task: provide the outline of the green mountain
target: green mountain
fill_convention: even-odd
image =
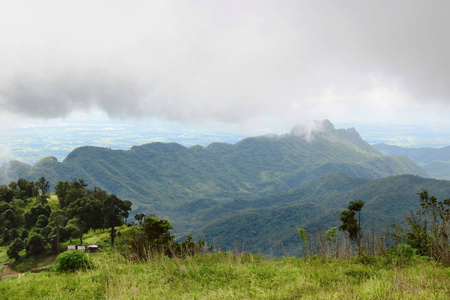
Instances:
[[[405,156],[420,166],[432,176],[432,177],[440,179],[450,179],[450,146],[439,148],[407,148],[396,146],[389,145],[385,144],[377,144],[372,146],[382,153],[388,155],[400,155]]]
[[[59,180],[71,180],[75,178],[83,178],[91,187],[97,186],[124,199],[132,200],[134,212],[153,213],[168,220],[183,233],[204,225],[204,222],[197,222],[186,209],[202,208],[232,201],[238,199],[248,199],[282,193],[306,184],[330,172],[344,172],[352,177],[369,178],[378,178],[402,174],[416,174],[422,176],[427,176],[426,172],[405,157],[399,156],[386,156],[377,151],[364,141],[354,129],[337,129],[327,120],[316,123],[309,129],[299,125],[293,128],[290,134],[280,135],[270,135],[247,138],[235,144],[213,143],[207,147],[195,146],[188,148],[175,143],[153,143],[133,147],[129,150],[114,150],[97,147],[81,147],[74,150],[61,162],[52,157],[46,157],[31,167],[17,162],[11,162],[0,167],[0,184],[6,184],[21,177],[30,180],[36,180],[44,175],[53,188]]]
[[[404,224],[404,215],[416,211],[419,207],[419,198],[417,194],[422,189],[427,189],[430,195],[434,195],[441,200],[448,198],[450,194],[450,182],[441,180],[429,179],[411,175],[405,175],[376,179],[365,179],[351,177],[344,173],[332,173],[324,176],[306,185],[282,194],[268,196],[246,201],[239,200],[200,210],[193,215],[193,219],[202,220],[210,220],[215,216],[216,220],[206,225],[195,233],[196,237],[205,237],[214,245],[216,249],[231,250],[237,247],[241,250],[252,252],[260,252],[269,256],[292,255],[300,255],[301,242],[297,230],[300,226],[312,233],[322,230],[322,233],[332,227],[336,227],[340,225],[339,217],[341,212],[347,208],[349,201],[356,200],[362,200],[366,203],[362,211],[363,228],[370,231],[373,225],[378,231],[385,231],[390,223]]]

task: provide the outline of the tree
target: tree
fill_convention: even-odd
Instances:
[[[103,227],[104,221],[103,215],[102,215],[97,212],[101,211],[101,207],[100,202],[93,198],[93,196],[88,197],[84,197],[76,200],[69,205],[65,210],[69,219],[77,219],[79,220],[78,224],[85,234],[89,229],[98,229]]]
[[[67,181],[60,181],[55,187],[55,192],[58,198],[60,204],[60,208],[64,208],[68,206],[73,202],[77,200],[87,196],[90,192],[90,191],[86,189],[87,185],[82,179],[75,179],[70,183]]]
[[[299,235],[303,242],[303,252],[305,257],[309,256],[310,250],[309,252],[310,242],[310,234],[306,230],[302,228],[298,228],[298,231]]]
[[[161,220],[156,217],[146,217],[140,227],[134,226],[127,233],[129,247],[130,253],[134,258],[139,260],[143,259],[147,259],[156,253],[172,256],[173,252],[179,251],[181,255],[186,255],[191,249],[187,249],[190,245],[191,239],[178,247],[174,241],[174,237],[170,232],[173,228],[168,220]]]
[[[35,224],[35,227],[39,228],[43,228],[47,226],[49,222],[48,218],[44,215],[40,215],[37,220]]]
[[[7,250],[7,254],[9,258],[19,259],[19,252],[23,250],[25,248],[25,244],[22,239],[18,238],[16,238],[10,245]]]
[[[67,220],[67,218],[64,211],[59,209],[55,209],[51,214],[49,220],[49,224],[55,228],[56,245],[56,252],[59,253],[59,245],[61,237],[61,229],[65,227]]]
[[[339,228],[341,230],[347,231],[349,235],[349,238],[352,243],[357,245],[358,253],[360,253],[361,249],[361,212],[363,205],[364,207],[364,202],[360,200],[349,201],[348,209],[343,211],[341,214],[340,219],[342,223]],[[355,218],[356,213],[358,213],[358,219]]]
[[[173,228],[169,222],[169,221],[165,219],[161,220],[156,217],[146,217],[142,225],[142,229],[146,239],[151,247],[156,249],[165,245],[169,245],[173,240],[174,236],[170,232]]]
[[[51,209],[48,205],[44,206],[40,204],[39,204],[35,206],[34,206],[26,213],[25,214],[25,224],[26,228],[30,228],[35,226],[36,223],[39,216],[42,215],[49,217],[51,213]]]
[[[115,228],[116,226],[120,226],[124,223],[124,219],[128,217],[130,210],[131,212],[131,207],[132,203],[127,200],[123,200],[119,199],[116,195],[112,194],[107,198],[105,199],[102,205],[102,212],[104,219],[104,226],[111,229],[110,233],[111,239],[111,245],[114,246],[114,242],[116,233]]]
[[[438,201],[436,197],[429,195],[427,190],[422,190],[418,193],[420,200],[420,209],[414,213],[404,216],[409,226],[409,231],[403,230],[396,226],[397,232],[396,237],[402,241],[417,249],[419,254],[429,256],[441,261],[450,262],[450,256],[449,238],[450,234],[450,199],[446,199],[442,201]]]
[[[333,227],[326,231],[326,239],[328,244],[330,248],[331,253],[333,253],[333,246],[335,249],[335,256],[337,259],[338,255],[337,240],[337,236],[336,227]]]
[[[9,227],[4,227],[10,229],[17,226],[17,219],[15,214],[13,210],[12,209],[8,209],[3,213],[1,218],[5,225],[8,220]]]
[[[0,186],[0,201],[8,202],[8,203],[12,201],[14,197],[14,191],[11,189],[9,189],[5,186]]]
[[[2,244],[4,245],[8,245],[10,241],[9,228],[8,230],[6,226],[4,230],[3,228],[2,239]]]
[[[45,252],[46,250],[44,237],[41,235],[36,233],[32,233],[27,240],[26,246],[25,247],[27,256],[34,256]]]
[[[36,183],[36,187],[41,190],[41,194],[40,198],[41,200],[41,204],[45,205],[47,202],[47,195],[46,195],[50,188],[50,183],[44,178],[46,177],[41,177]]]
[[[138,221],[139,226],[141,226],[144,219],[145,219],[145,214],[143,213],[139,213],[141,214],[137,214],[133,217]]]
[[[20,232],[20,236],[19,237],[23,240],[27,239],[29,234],[27,230],[24,228],[22,228]]]
[[[69,186],[70,186],[68,181],[59,181],[55,187],[55,193],[57,196],[59,201],[60,207],[60,208],[64,208],[66,203],[66,197],[68,192]]]
[[[74,218],[69,220],[64,230],[69,234],[71,238],[78,238],[80,241],[80,245],[84,244],[83,243],[83,235],[86,227],[84,223],[78,219]]]

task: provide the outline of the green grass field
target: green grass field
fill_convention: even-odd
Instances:
[[[7,248],[9,247],[4,246],[0,246],[0,275],[2,271],[5,263],[6,263],[10,260],[7,255]]]
[[[368,262],[355,258],[343,260],[333,259],[315,259],[283,258],[279,260],[269,260],[261,256],[246,254],[235,255],[231,252],[211,254],[183,259],[173,259],[161,257],[143,263],[133,263],[126,260],[119,254],[100,253],[91,255],[97,264],[95,269],[65,274],[59,274],[52,272],[5,277],[0,282],[0,299],[233,299],[450,299],[450,268],[419,258],[401,267],[387,264],[382,256]]]

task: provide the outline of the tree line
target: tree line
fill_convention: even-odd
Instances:
[[[131,202],[127,200],[121,200],[115,194],[110,194],[98,188],[88,189],[86,183],[81,179],[75,179],[71,181],[59,181],[54,190],[59,200],[52,208],[48,203],[50,186],[47,180],[43,177],[36,182],[26,180],[22,178],[5,186],[0,187],[0,244],[8,246],[8,256],[12,258],[19,258],[19,253],[25,248],[27,257],[43,253],[60,253],[60,243],[73,238],[79,239],[82,245],[82,236],[90,230],[110,228],[110,233],[112,244],[116,235],[115,227],[123,224],[131,209]]]
[[[350,201],[347,209],[341,212],[339,220],[341,224],[337,229],[347,233],[347,248],[350,248],[350,252],[359,255],[371,254],[400,255],[411,257],[415,254],[432,258],[445,263],[450,263],[450,198],[440,201],[435,197],[429,195],[427,190],[422,190],[418,193],[420,208],[416,211],[405,215],[407,229],[397,224],[388,224],[390,229],[385,232],[383,237],[376,237],[374,227],[371,232],[364,232],[362,224],[362,210],[365,204],[362,200]],[[338,233],[335,226],[326,231],[325,236],[320,232],[314,236],[314,242],[311,234],[302,228],[298,229],[299,236],[303,243],[304,256],[307,257],[314,253],[329,256],[339,257],[341,251],[345,246],[338,242]],[[373,241],[364,244],[363,237]],[[313,250],[312,244],[320,245]]]
[[[83,235],[90,230],[109,229],[109,236],[112,248],[116,243],[116,237],[121,234],[121,241],[117,249],[127,255],[130,259],[137,260],[147,259],[155,255],[162,255],[182,257],[202,253],[213,249],[206,245],[206,239],[196,241],[190,236],[178,243],[170,232],[173,228],[168,220],[162,220],[153,215],[139,214],[135,215],[136,223],[128,223],[130,228],[119,234],[115,227],[123,225],[131,210],[131,202],[127,200],[121,200],[115,194],[110,194],[99,188],[88,189],[83,179],[75,179],[71,181],[59,181],[55,187],[55,191],[58,201],[49,204],[49,197],[48,193],[50,186],[44,177],[37,182],[20,179],[16,182],[11,182],[9,186],[0,186],[0,245],[8,246],[7,255],[19,261],[21,252],[25,249],[27,257],[34,256],[45,253],[60,253],[60,244],[73,238],[79,239],[80,245],[83,245]]]

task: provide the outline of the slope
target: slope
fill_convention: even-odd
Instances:
[[[433,177],[440,179],[450,179],[450,146],[439,148],[407,148],[396,146],[389,145],[385,144],[377,144],[373,146],[373,147],[382,153],[389,155],[401,155],[407,157],[414,162],[419,165]]]
[[[54,187],[59,180],[71,180],[75,178],[82,178],[91,186],[97,186],[124,199],[132,200],[134,212],[153,213],[169,219],[176,228],[198,227],[203,224],[193,222],[189,214],[180,214],[178,206],[203,198],[225,203],[237,199],[247,199],[280,193],[305,184],[329,172],[344,172],[353,177],[376,178],[401,174],[415,174],[427,176],[423,170],[404,157],[386,156],[377,151],[364,141],[354,129],[337,129],[327,120],[316,122],[314,129],[309,131],[298,125],[292,129],[291,133],[279,136],[271,135],[247,138],[233,145],[229,144],[214,143],[206,147],[196,146],[188,148],[175,143],[153,143],[133,147],[129,150],[114,150],[97,147],[80,147],[71,152],[62,163],[51,157],[44,158],[32,167],[15,168],[16,163],[4,164],[0,171],[0,184],[8,184],[11,179],[22,177],[33,181],[44,175]]]
[[[300,244],[297,228],[301,227],[313,232],[320,229],[324,230],[340,225],[339,216],[351,200],[362,200],[366,203],[362,211],[364,227],[369,228],[373,224],[380,229],[384,229],[390,223],[403,223],[404,215],[419,208],[419,199],[417,194],[422,189],[426,189],[441,200],[450,197],[450,182],[441,180],[429,179],[411,175],[404,175],[373,180],[369,179],[353,178],[343,173],[335,173],[326,175],[304,186],[282,194],[269,196],[247,201],[235,201],[218,206],[197,211],[193,218],[200,220],[208,220],[216,215],[216,220],[200,229],[195,235],[199,237],[205,237],[212,241],[217,248],[225,250],[232,249],[237,245],[250,252],[261,252],[269,256],[290,255],[299,255]]]

